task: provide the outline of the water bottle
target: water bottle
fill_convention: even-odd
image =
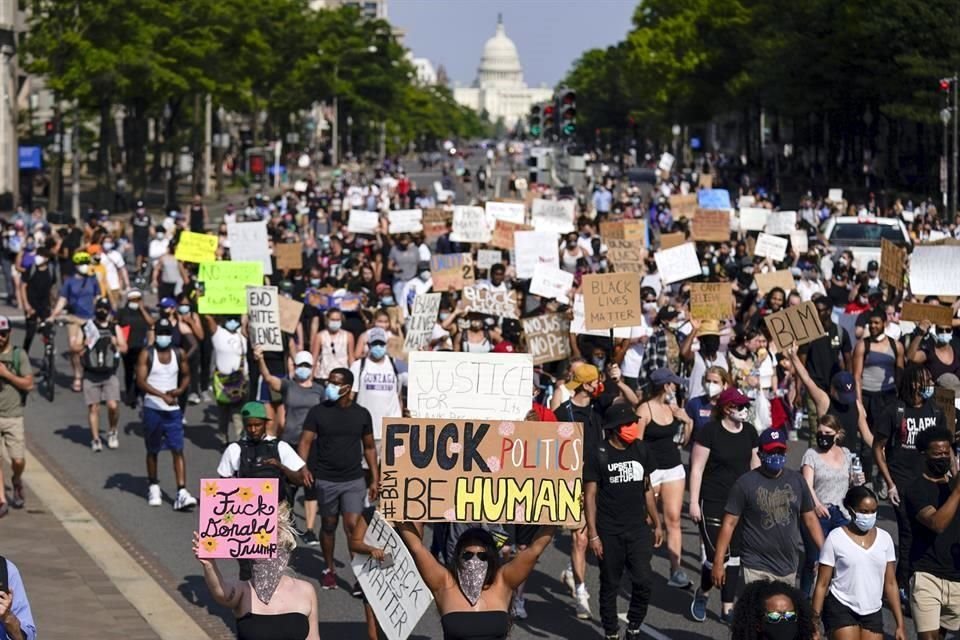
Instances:
[[[851,484],[855,486],[860,486],[865,484],[865,480],[862,463],[859,456],[855,454],[850,454],[850,468]]]
[[[806,418],[804,410],[797,410],[794,415],[793,422],[793,427],[789,434],[789,441],[798,441],[799,437],[799,431],[803,423]]]

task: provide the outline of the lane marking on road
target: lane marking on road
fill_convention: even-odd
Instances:
[[[144,569],[29,451],[26,455],[27,463],[23,478],[32,491],[80,546],[94,561],[162,640],[209,639],[208,635]]]
[[[654,628],[642,622],[641,626],[641,630],[651,638],[655,640],[671,640],[670,638]],[[618,618],[626,623],[628,622],[626,613],[619,613]]]

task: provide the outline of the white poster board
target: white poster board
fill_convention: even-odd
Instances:
[[[797,211],[772,211],[767,219],[766,225],[764,230],[767,234],[782,236],[789,236],[796,228]]]
[[[530,354],[516,353],[491,353],[431,352],[410,352],[407,406],[412,417],[423,418],[493,420],[524,420],[532,407],[533,379],[533,359]]]
[[[688,242],[677,246],[659,250],[655,254],[658,272],[664,285],[702,275],[702,269],[696,251],[694,243]]]
[[[786,254],[788,243],[788,239],[764,233],[760,233],[754,248],[754,256],[768,257],[778,262],[784,260]]]
[[[574,275],[551,265],[536,264],[534,270],[530,285],[530,293],[549,299],[554,299],[563,304],[570,304],[568,294],[573,286]]]
[[[564,234],[575,231],[574,221],[575,211],[575,204],[573,200],[555,200],[535,199],[532,204],[531,215],[531,221],[536,231]]]
[[[373,515],[364,536],[364,543],[371,547],[383,549],[392,559],[392,564],[385,566],[368,554],[356,554],[351,561],[352,568],[367,601],[370,605],[381,629],[389,640],[406,640],[426,611],[432,606],[433,596],[421,577],[413,559],[398,533],[377,510]]]
[[[935,295],[950,296],[960,296],[960,280],[957,276],[960,271],[960,247],[950,246],[925,246],[921,245],[915,247],[910,257],[909,272],[910,291],[917,296]]]
[[[429,343],[437,321],[442,295],[441,293],[423,293],[415,296],[412,305],[412,310],[406,331],[404,346],[404,351],[409,352],[417,351]]]
[[[790,242],[795,251],[799,253],[806,253],[809,249],[809,238],[806,230],[795,230],[790,233]]]
[[[767,219],[771,212],[770,209],[750,207],[744,207],[739,210],[740,228],[743,231],[763,231],[766,225]]]
[[[582,294],[576,294],[573,305],[574,315],[570,325],[570,332],[573,334],[582,334],[608,338],[610,334],[610,330],[587,330],[586,325],[585,306]],[[631,334],[636,333],[634,337],[638,337],[642,334],[634,330],[643,327],[616,327],[613,331],[614,338],[631,339]]]
[[[349,215],[347,230],[353,233],[375,235],[379,228],[380,220],[378,212],[355,209],[351,209]]]
[[[516,258],[516,270],[518,279],[532,279],[536,265],[542,264],[559,268],[559,251],[557,234],[553,232],[531,231],[515,231],[514,236],[514,250]]]
[[[828,191],[828,195],[827,200],[836,204],[842,203],[843,199],[843,188],[830,188]]]
[[[388,212],[388,219],[389,223],[388,234],[414,233],[418,233],[423,230],[422,221],[422,209],[409,209],[407,210],[393,210]]]
[[[500,220],[517,224],[525,224],[525,206],[523,202],[494,202],[490,201],[485,203],[485,210],[489,221]]]
[[[670,172],[672,169],[675,162],[675,157],[671,154],[667,152],[663,152],[661,156],[658,163],[658,169],[661,171]]]
[[[480,207],[458,205],[453,208],[453,225],[450,239],[455,242],[474,243],[484,244],[490,241],[492,228],[488,225],[485,210]]]
[[[283,343],[280,325],[280,317],[278,288],[274,286],[246,286],[247,300],[247,311],[251,345],[260,346],[264,351],[283,352]]]
[[[502,253],[500,250],[480,249],[478,252],[476,264],[477,268],[482,269],[488,269],[495,264],[502,262]]]
[[[268,236],[265,221],[259,222],[254,222],[227,222],[227,230],[231,261],[242,262],[261,262],[263,266],[263,275],[272,275],[271,252],[269,246]]]

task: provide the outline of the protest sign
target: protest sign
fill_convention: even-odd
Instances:
[[[906,254],[905,249],[886,239],[881,239],[881,258],[879,275],[880,280],[898,290],[903,288]]]
[[[642,307],[640,299],[640,279],[636,273],[613,273],[609,274],[591,274],[583,276],[582,287],[587,330],[609,329],[616,327],[628,327],[640,324],[642,320]]]
[[[303,246],[299,241],[294,243],[275,243],[274,248],[274,253],[276,257],[277,267],[280,270],[300,270],[303,266]]]
[[[668,249],[682,245],[686,242],[686,238],[684,232],[672,232],[674,233],[662,234],[660,237],[660,250]]]
[[[472,206],[455,206],[453,213],[453,229],[450,237],[452,241],[468,243],[487,243],[491,238],[491,229],[487,222],[486,214],[483,208]]]
[[[281,295],[278,300],[279,308],[279,323],[281,331],[287,333],[294,333],[300,321],[303,309],[305,305],[303,303]]]
[[[538,365],[559,360],[564,360],[571,357],[570,339],[570,323],[564,314],[552,313],[523,319],[522,323],[528,352],[532,355],[534,365]]]
[[[250,338],[252,345],[262,347],[264,351],[272,351],[283,352],[283,347],[280,326],[280,316],[277,286],[248,286],[246,290],[247,296],[247,311],[249,326]]]
[[[658,170],[669,173],[672,169],[675,162],[675,157],[668,152],[663,152],[659,160],[658,165]]]
[[[460,290],[467,286],[471,285],[475,282],[472,255],[468,253],[461,254],[432,254],[431,261],[432,287],[434,291],[446,292],[451,289]]]
[[[827,200],[836,204],[842,203],[843,199],[843,188],[830,188],[828,191],[828,195]]]
[[[437,319],[442,296],[442,293],[427,293],[418,295],[413,299],[412,310],[403,347],[404,351],[409,352],[416,351],[424,348],[429,344]]]
[[[570,324],[570,334],[594,335],[593,336],[608,338],[610,334],[610,330],[588,330],[586,327],[586,318],[584,301],[584,297],[582,293],[577,293],[574,298],[573,305],[573,318]],[[617,327],[613,329],[614,338],[627,339],[638,336],[634,334],[634,330],[642,326],[639,322],[636,327]]]
[[[520,315],[516,299],[512,291],[494,291],[490,289],[481,287],[464,287],[463,296],[464,309],[469,312],[515,319]]]
[[[521,201],[489,201],[485,203],[485,209],[488,220],[500,220],[517,224],[525,224],[525,204]]]
[[[184,230],[180,234],[176,247],[175,254],[175,259],[185,262],[201,263],[215,260],[219,241],[218,236]]]
[[[754,249],[754,256],[768,257],[776,262],[783,261],[785,257],[788,245],[788,239],[761,232],[758,237]]]
[[[401,336],[388,336],[387,343],[387,354],[396,361],[406,362],[408,355],[404,347],[405,345],[405,338]]]
[[[809,249],[809,238],[806,230],[801,229],[790,232],[790,244],[797,253],[806,253]]]
[[[690,316],[699,320],[725,320],[733,315],[733,304],[734,300],[731,282],[723,283],[690,283]]]
[[[501,220],[496,220],[489,244],[496,248],[507,250],[514,250],[514,233],[517,231],[532,231],[533,227],[529,225],[517,224],[512,223]]]
[[[730,209],[732,208],[728,191],[723,189],[702,189],[697,192],[697,201],[700,209]]]
[[[380,512],[374,511],[363,538],[365,545],[382,550],[392,559],[391,563],[381,562],[366,554],[356,554],[351,561],[352,568],[364,595],[365,600],[370,606],[387,640],[406,640],[433,601],[432,593],[424,582],[409,551],[396,530],[383,517]]]
[[[677,194],[669,197],[669,206],[673,218],[678,219],[682,218],[693,219],[697,208],[697,194]]]
[[[950,389],[936,385],[933,399],[936,406],[943,412],[945,419],[947,428],[952,434],[956,434],[956,414],[957,410],[956,403],[956,392],[952,389]]]
[[[392,210],[388,212],[388,233],[392,235],[396,234],[411,233],[420,233],[423,229],[423,211],[420,209],[409,209],[407,210]]]
[[[743,210],[741,209],[747,208],[754,207],[756,203],[756,197],[748,195],[744,195],[739,197],[737,203],[737,208]]]
[[[607,258],[614,271],[622,273],[626,272],[643,273],[645,269],[644,261],[646,252],[643,240],[630,240],[613,238],[606,240],[607,250]]]
[[[423,233],[427,239],[435,239],[445,234],[448,230],[447,226],[448,222],[452,220],[452,213],[440,208],[434,208],[423,211],[422,221]]]
[[[918,323],[926,319],[934,325],[942,327],[951,327],[954,314],[951,307],[934,304],[923,304],[904,302],[900,318],[901,321],[912,321]]]
[[[754,276],[759,294],[764,295],[772,289],[776,287],[780,287],[787,293],[796,288],[796,284],[790,270],[779,270],[777,271],[762,273],[755,273]]]
[[[543,264],[559,268],[559,258],[558,239],[556,233],[539,231],[519,231],[514,233],[514,244],[517,279],[528,279],[532,277],[536,265]]]
[[[275,556],[277,551],[278,498],[279,484],[276,479],[242,478],[216,478],[212,479],[201,479],[201,490],[199,496],[199,542],[198,558],[264,559]]]
[[[500,263],[503,259],[502,252],[499,250],[479,249],[477,257],[477,268],[482,269],[488,269],[494,265]]]
[[[215,261],[201,263],[198,278],[203,285],[203,294],[198,299],[198,309],[201,314],[245,314],[247,309],[246,286],[259,286],[263,284],[263,266],[261,262]]]
[[[819,318],[818,312],[813,302],[808,301],[796,306],[785,308],[777,312],[764,317],[767,328],[779,351],[783,351],[791,345],[801,346],[826,335]]]
[[[258,261],[263,264],[263,275],[272,275],[271,251],[269,247],[268,236],[265,222],[227,222],[227,228],[230,256],[231,261]]]
[[[704,189],[712,189],[713,185],[713,174],[700,174],[698,177],[698,187]]]
[[[532,407],[533,363],[531,354],[511,353],[480,353],[412,351],[410,355],[407,405],[413,417],[426,418],[491,420],[523,420]]]
[[[767,219],[765,227],[765,232],[772,235],[789,236],[796,229],[797,211],[771,211]]]
[[[573,524],[581,521],[582,466],[584,451],[582,447],[583,429],[580,423],[500,421],[475,418],[469,421],[444,419],[437,420],[385,418],[381,478],[380,509],[387,520],[423,522],[475,522]]]
[[[693,241],[712,242],[725,242],[730,240],[730,216],[729,211],[708,209],[699,209],[691,223],[691,237]]]
[[[770,209],[749,207],[750,208],[741,208],[739,212],[740,222],[740,227],[741,231],[764,231],[767,219],[771,212]]]
[[[550,299],[554,299],[564,304],[569,304],[568,294],[573,286],[574,275],[551,265],[536,264],[531,280],[529,290],[531,294]]]
[[[380,225],[380,220],[378,212],[355,209],[350,209],[347,230],[353,233],[375,235],[379,229]]]
[[[575,231],[574,223],[575,205],[574,200],[555,200],[535,199],[532,204],[531,221],[536,231],[564,234]]]
[[[952,246],[926,246],[922,245],[914,248],[910,259],[909,278],[911,292],[916,296],[936,295],[941,296],[960,296],[960,280],[957,276],[960,271],[960,250]]]
[[[694,243],[689,242],[665,250],[661,249],[655,255],[658,271],[664,284],[676,282],[701,275],[702,271],[700,262],[697,256]]]

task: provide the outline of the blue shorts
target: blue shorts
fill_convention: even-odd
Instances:
[[[155,454],[163,450],[168,450],[178,452],[183,450],[184,440],[182,414],[181,410],[167,411],[143,407],[144,431],[145,444],[148,453]]]

